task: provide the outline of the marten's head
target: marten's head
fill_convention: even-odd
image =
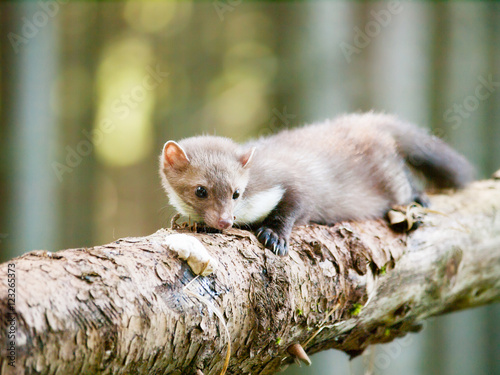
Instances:
[[[203,222],[209,226],[218,229],[228,229],[234,224],[234,209],[243,196],[249,177],[249,166],[255,149],[243,150],[230,139],[212,136],[203,136],[184,139],[178,143],[171,141],[165,143],[160,159],[160,172],[163,186],[169,197],[169,202],[182,214],[188,216],[193,220]]]

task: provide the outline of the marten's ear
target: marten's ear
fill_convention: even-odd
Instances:
[[[190,162],[183,148],[178,144],[174,141],[169,141],[165,143],[163,150],[163,159],[164,167],[172,167],[175,169],[181,169],[187,166]]]
[[[251,160],[256,148],[254,147],[252,147],[252,148],[240,156],[239,160],[241,164],[243,167],[247,167],[249,164]]]

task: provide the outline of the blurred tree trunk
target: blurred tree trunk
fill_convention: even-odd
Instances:
[[[9,109],[13,107],[13,101],[12,91],[15,86],[15,77],[16,65],[13,63],[14,57],[12,53],[12,46],[6,37],[0,40],[0,68],[0,124],[0,150],[4,151],[0,153],[0,173],[3,177],[0,181],[0,247],[0,262],[16,255],[6,243],[10,240],[8,235],[11,230],[8,218],[12,193],[9,188],[9,181],[12,181],[14,170],[10,167],[12,148],[8,146],[12,141],[12,127],[7,126],[12,122],[12,113]],[[14,29],[13,24],[13,4],[1,4],[0,21],[0,34],[6,36]]]
[[[57,111],[59,131],[58,133],[60,149],[56,161],[71,167],[71,172],[63,173],[58,180],[60,208],[59,218],[61,229],[60,241],[67,246],[72,245],[88,246],[94,242],[93,213],[96,189],[88,188],[96,185],[96,173],[99,169],[95,159],[93,140],[91,136],[96,118],[96,91],[94,78],[100,59],[98,55],[102,49],[103,41],[108,40],[105,31],[110,29],[115,17],[104,17],[102,9],[91,3],[69,3],[63,5],[63,11],[58,16],[60,32],[59,52],[61,69],[59,73],[57,89],[58,105]],[[90,152],[81,152],[88,149],[84,145],[89,145]],[[71,158],[76,161],[74,167],[71,163]],[[84,206],[78,202],[88,202]]]
[[[33,248],[36,244],[50,247],[55,245],[57,229],[57,203],[49,200],[58,188],[53,181],[51,163],[53,156],[56,123],[51,104],[51,92],[47,92],[46,88],[51,87],[57,76],[57,36],[55,32],[56,20],[40,11],[40,3],[24,2],[19,4],[1,4],[2,58],[1,118],[2,126],[2,165],[5,170],[4,180],[8,183],[0,193],[7,195],[8,199],[2,199],[0,210],[7,211],[7,215],[0,215],[11,219],[0,228],[1,241],[5,240],[7,251],[13,255],[17,249]],[[36,225],[43,221],[47,226]],[[39,14],[40,19],[34,19]]]

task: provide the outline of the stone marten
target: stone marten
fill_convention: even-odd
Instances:
[[[287,130],[240,145],[227,138],[215,136],[199,136],[184,139],[178,142],[168,141],[164,146],[160,159],[160,175],[171,204],[181,213],[209,226],[221,230],[229,228],[234,224],[252,226],[260,243],[279,255],[287,255],[289,237],[293,226],[311,222],[330,225],[343,220],[357,220],[381,217],[394,205],[405,205],[414,201],[423,203],[426,199],[423,190],[417,187],[413,171],[419,171],[436,188],[460,188],[472,179],[473,169],[467,160],[442,141],[419,128],[389,115],[370,113],[345,115],[335,119]]]

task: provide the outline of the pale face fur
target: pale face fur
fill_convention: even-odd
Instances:
[[[163,186],[167,193],[171,204],[181,213],[196,221],[203,222],[214,228],[223,229],[232,225],[234,221],[234,209],[243,198],[249,177],[248,166],[254,150],[240,150],[239,146],[227,138],[205,136],[189,138],[179,142],[179,144],[170,141],[165,144],[164,150],[160,158],[160,170]],[[200,197],[197,193],[198,188],[203,188],[206,192],[206,196]],[[221,222],[226,224],[221,227]]]

